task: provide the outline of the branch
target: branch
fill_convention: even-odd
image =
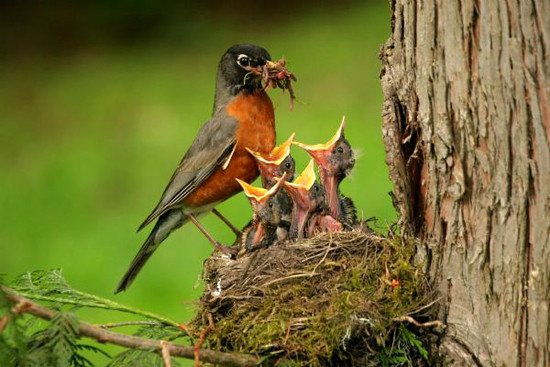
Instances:
[[[104,329],[109,329],[128,326],[164,326],[164,324],[154,321],[138,320],[140,321],[130,321],[120,322],[108,323],[96,325]],[[188,335],[190,335],[189,332]]]
[[[107,343],[117,345],[128,348],[152,351],[166,355],[167,352],[170,356],[192,359],[195,359],[195,347],[183,346],[161,340],[155,340],[117,333],[102,328],[88,323],[79,321],[79,335],[94,339],[101,343]],[[237,353],[228,353],[204,349],[199,351],[199,359],[203,362],[228,366],[242,367],[258,365],[259,360],[257,357],[245,354]],[[6,295],[8,300],[14,304],[13,313],[27,313],[45,320],[51,320],[60,313],[37,304],[18,294],[8,287],[2,286],[1,289]]]
[[[84,307],[105,309],[119,311],[142,316],[158,321],[164,324],[179,327],[178,323],[161,316],[148,312],[135,309],[125,306],[113,301],[75,290],[70,290],[76,295],[97,301],[95,302],[90,302],[66,298],[48,296],[44,295],[30,294],[23,291],[14,291],[20,295],[31,299],[52,302],[67,304],[72,304],[78,306]]]
[[[393,319],[394,321],[399,322],[407,322],[413,324],[414,326],[422,328],[433,327],[444,329],[446,326],[441,321],[437,320],[430,321],[422,323],[419,322],[412,317],[410,316],[401,316]]]

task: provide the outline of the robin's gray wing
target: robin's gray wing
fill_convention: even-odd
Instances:
[[[235,119],[225,116],[214,116],[202,126],[191,146],[184,156],[165,189],[156,207],[140,226],[138,231],[147,225],[156,218],[167,211],[175,207],[181,206],[182,200],[192,192],[214,172],[216,168],[224,165],[229,158],[230,160],[236,141],[236,135],[237,123]]]

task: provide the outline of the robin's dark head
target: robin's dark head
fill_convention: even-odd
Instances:
[[[249,44],[238,44],[229,48],[221,58],[218,68],[218,88],[222,83],[224,87],[230,88],[232,94],[236,94],[241,90],[245,89],[249,91],[262,88],[261,79],[263,68],[267,61],[271,61],[271,57],[265,48]]]

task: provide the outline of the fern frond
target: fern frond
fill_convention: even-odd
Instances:
[[[71,305],[77,308],[82,307],[108,309],[142,316],[152,320],[160,321],[163,324],[177,327],[178,323],[167,318],[148,312],[128,307],[113,301],[90,294],[73,289],[64,278],[61,269],[54,269],[45,271],[40,270],[36,271],[28,272],[17,278],[10,286],[14,290],[20,295],[31,299],[44,301],[53,303],[55,305]]]

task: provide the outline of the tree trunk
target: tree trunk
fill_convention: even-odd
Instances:
[[[392,35],[382,50],[383,69],[381,77],[384,94],[383,129],[390,175],[394,184],[393,197],[404,232],[418,236],[424,245],[418,249],[418,256],[442,298],[438,316],[448,325],[438,350],[455,366],[550,366],[550,147],[549,71],[550,67],[550,0],[532,0],[483,1],[475,0],[392,0]]]

